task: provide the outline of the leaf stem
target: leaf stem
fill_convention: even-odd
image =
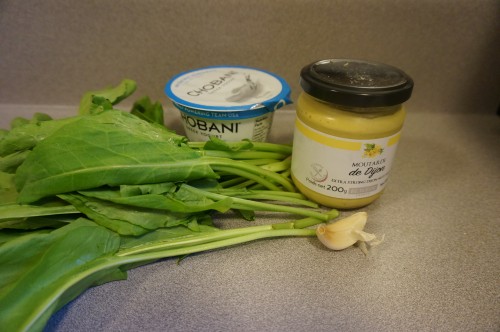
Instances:
[[[280,212],[292,213],[293,214],[316,218],[325,221],[329,220],[329,216],[323,213],[309,209],[299,208],[291,206],[272,204],[244,199],[236,197],[230,197],[233,201],[233,208],[237,209],[265,211]],[[209,198],[217,201],[223,199],[225,199],[230,196],[223,195],[203,190],[190,186],[186,184],[181,184],[185,189],[193,192],[199,194],[204,195]]]
[[[62,298],[65,293],[80,282],[97,274],[112,270],[121,267],[132,266],[136,267],[140,265],[155,261],[159,259],[186,255],[235,245],[266,238],[298,236],[315,236],[315,230],[311,229],[278,229],[276,230],[266,230],[252,233],[232,238],[191,246],[173,249],[163,250],[127,256],[108,256],[92,261],[86,269],[82,269],[81,272],[71,275],[65,282],[60,284],[58,288],[53,291],[50,296],[45,298],[43,303],[40,303],[38,307],[25,321],[22,327],[26,331],[32,329],[43,317],[47,309],[56,305],[58,300]]]
[[[281,190],[274,183],[282,185],[285,190],[293,192],[296,190],[291,181],[277,173],[271,171],[265,170],[260,167],[249,164],[242,161],[237,161],[225,158],[207,157],[202,157],[201,160],[207,162],[213,170],[231,173],[248,178],[272,190]]]
[[[296,221],[247,227],[231,229],[221,230],[213,232],[199,234],[149,243],[145,243],[129,248],[121,250],[115,256],[127,256],[162,250],[169,250],[183,247],[203,244],[242,236],[260,232],[264,232],[280,230],[302,229],[325,222],[317,218],[307,217]],[[339,214],[337,210],[333,210],[326,214],[331,219],[336,218]],[[314,235],[311,231],[304,234]],[[283,236],[275,233],[272,236]]]
[[[253,200],[259,200],[276,201],[290,203],[296,205],[309,206],[307,207],[317,208],[319,207],[317,203],[311,201],[304,198],[301,194],[297,193],[293,193],[281,191],[273,191],[259,190],[255,191],[242,189],[243,190],[227,190],[208,190],[214,192],[232,197],[236,197]],[[288,194],[296,194],[294,195],[286,195]]]
[[[252,142],[252,147],[249,151],[277,152],[283,154],[290,155],[292,152],[292,147],[289,145],[273,143],[263,142]],[[187,145],[192,148],[203,150],[205,146],[206,142],[188,142]],[[231,146],[240,144],[240,142],[226,142],[227,145]],[[204,150],[205,151],[215,151],[213,150]]]
[[[4,220],[8,220],[18,218],[23,218],[39,216],[44,216],[66,214],[76,214],[81,213],[75,207],[71,205],[53,206],[43,206],[29,205],[9,204],[7,205],[0,206],[0,221]]]
[[[291,229],[272,228],[272,225],[265,225],[236,229],[224,230],[217,232],[212,232],[207,234],[188,238],[177,241],[170,241],[157,244],[146,245],[146,248],[133,247],[129,249],[117,252],[116,256],[121,257],[131,257],[132,261],[126,263],[132,263],[188,254],[230,246],[265,238],[292,236],[316,236],[315,229],[303,229],[289,228]]]
[[[199,150],[198,153],[202,156],[212,157],[225,158],[236,160],[253,159],[276,159],[280,160],[286,158],[288,155],[277,152],[267,151],[238,151],[230,152],[232,151],[209,150]]]

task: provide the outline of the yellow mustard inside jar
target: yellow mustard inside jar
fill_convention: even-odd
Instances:
[[[413,80],[401,70],[395,67],[381,63],[350,59],[330,59],[314,62],[304,67],[301,72],[300,84],[303,90],[296,103],[296,115],[291,169],[293,182],[301,192],[310,199],[325,206],[341,209],[353,209],[368,205],[381,196],[387,182],[398,144],[405,117],[405,111],[402,104],[410,98],[413,88]]]

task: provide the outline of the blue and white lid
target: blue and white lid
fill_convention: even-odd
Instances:
[[[246,111],[259,109],[265,112],[271,112],[291,102],[290,97],[290,88],[284,79],[272,73],[263,70],[242,66],[212,66],[181,73],[173,77],[167,84],[165,88],[166,95],[176,104],[188,108],[208,111],[233,112]]]

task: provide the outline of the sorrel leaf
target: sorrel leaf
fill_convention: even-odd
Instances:
[[[93,116],[86,116],[64,126],[42,141],[38,143],[17,171],[15,180],[19,194],[18,203],[31,203],[47,196],[108,185],[137,184],[178,181],[203,178],[216,178],[217,176],[208,165],[200,160],[200,155],[195,151],[181,144],[184,138],[127,113],[112,110]]]
[[[51,120],[32,123],[32,122],[17,126],[9,131],[0,141],[0,156],[4,157],[16,152],[29,150],[33,148],[41,141],[63,126],[78,119],[78,117],[70,117],[58,120]]]
[[[85,115],[98,113],[105,110],[110,109],[115,105],[132,94],[136,90],[137,86],[135,81],[128,79],[124,79],[120,84],[114,87],[110,87],[97,91],[90,91],[84,94],[80,102],[79,115]]]
[[[90,286],[112,280],[124,279],[126,275],[119,269],[104,269],[73,284],[72,279],[82,271],[89,270],[96,260],[113,255],[119,248],[120,240],[118,235],[87,220],[82,219],[47,234],[37,233],[19,237],[0,246],[0,306],[0,322],[3,330],[8,331],[33,330],[41,330],[50,316],[56,311]]]
[[[153,209],[139,208],[120,204],[116,204],[112,202],[76,194],[64,194],[59,196],[70,203],[89,218],[97,223],[122,235],[140,235],[159,228],[176,226],[181,225],[188,225],[196,216],[192,213],[175,213],[157,209]]]
[[[214,201],[202,195],[197,195],[190,192],[186,195],[180,197],[176,192],[161,194],[143,194],[122,196],[120,190],[87,190],[85,191],[79,191],[82,195],[112,202],[118,204],[142,208],[162,210],[181,213],[190,213],[214,210],[221,212],[226,212],[231,208],[232,200],[229,196],[226,200]]]
[[[133,105],[130,113],[135,115],[140,118],[148,122],[157,124],[164,125],[164,114],[162,105],[158,102],[154,103],[151,102],[150,98],[146,96],[136,101]]]

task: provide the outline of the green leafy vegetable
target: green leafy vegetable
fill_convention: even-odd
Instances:
[[[200,156],[194,151],[185,146],[179,145],[178,137],[166,131],[161,131],[130,114],[112,110],[89,117],[83,117],[62,127],[37,145],[18,169],[16,175],[16,184],[19,194],[19,203],[31,203],[47,196],[79,190],[99,187],[105,185],[136,184],[162,182],[210,177],[217,177],[207,164],[197,160]]]
[[[17,151],[8,155],[4,157],[0,157],[0,171],[5,172],[11,173],[15,173],[17,167],[23,163],[27,156],[30,152],[29,150],[24,150],[26,151]]]
[[[32,149],[35,146],[58,129],[66,124],[78,119],[78,117],[71,117],[67,118],[54,121],[45,121],[38,123],[34,123],[30,122],[23,125],[17,126],[8,132],[0,141],[0,157],[5,157],[13,153]]]
[[[85,196],[109,201],[115,203],[140,208],[153,209],[179,213],[190,213],[210,210],[214,210],[220,212],[227,212],[231,207],[233,201],[229,196],[223,199],[215,202],[209,199],[204,195],[198,195],[192,194],[188,196],[185,195],[181,196],[179,192],[170,192],[161,194],[149,193],[134,195],[127,194],[126,196],[121,196],[122,190],[88,190],[79,192]]]
[[[82,98],[77,116],[57,120],[38,113],[31,119],[16,119],[8,130],[0,134],[0,326],[7,331],[41,331],[52,314],[88,288],[102,283],[126,278],[126,270],[167,257],[181,257],[198,252],[217,249],[260,239],[287,236],[315,236],[315,230],[309,227],[337,218],[338,210],[324,211],[297,192],[290,178],[291,146],[247,141],[227,142],[214,138],[206,142],[192,142],[163,126],[163,107],[146,97],[137,101],[129,112],[114,109],[115,105],[133,93],[137,87],[134,81],[125,80],[118,86],[87,93]],[[259,211],[287,213],[303,218],[291,222],[235,228],[225,225],[223,230],[215,226],[217,215],[235,210],[237,215],[249,221],[257,219]]]
[[[154,103],[150,100],[150,98],[146,96],[134,102],[133,106],[130,113],[148,122],[157,124],[162,125],[164,124],[164,114],[162,105],[158,102]]]
[[[73,223],[47,234],[36,233],[23,236],[7,242],[0,246],[0,281],[0,321],[2,328],[6,331],[40,331],[52,313],[71,300],[90,286],[97,284],[105,277],[107,281],[123,279],[127,276],[117,267],[99,269],[97,273],[73,282],[84,271],[92,269],[101,259],[117,252],[121,240],[118,235],[89,221],[79,219]],[[64,287],[70,282],[72,287]]]
[[[115,105],[132,94],[136,90],[137,86],[135,81],[127,79],[125,79],[117,87],[111,87],[98,91],[92,91],[85,93],[80,102],[79,115],[95,114],[112,108],[112,105]]]
[[[0,205],[5,204],[16,204],[18,194],[15,188],[14,181],[14,174],[3,172],[0,171]]]
[[[183,181],[218,177],[213,171],[219,171],[244,177],[277,191],[280,185],[290,191],[295,190],[290,181],[264,168],[226,158],[208,156],[182,144],[183,138],[139,119],[127,113],[111,110],[92,116],[83,117],[65,125],[44,140],[39,142],[16,172],[16,184],[19,194],[19,203],[31,203],[47,196],[108,185],[113,186],[124,184],[142,184],[175,181]]]

